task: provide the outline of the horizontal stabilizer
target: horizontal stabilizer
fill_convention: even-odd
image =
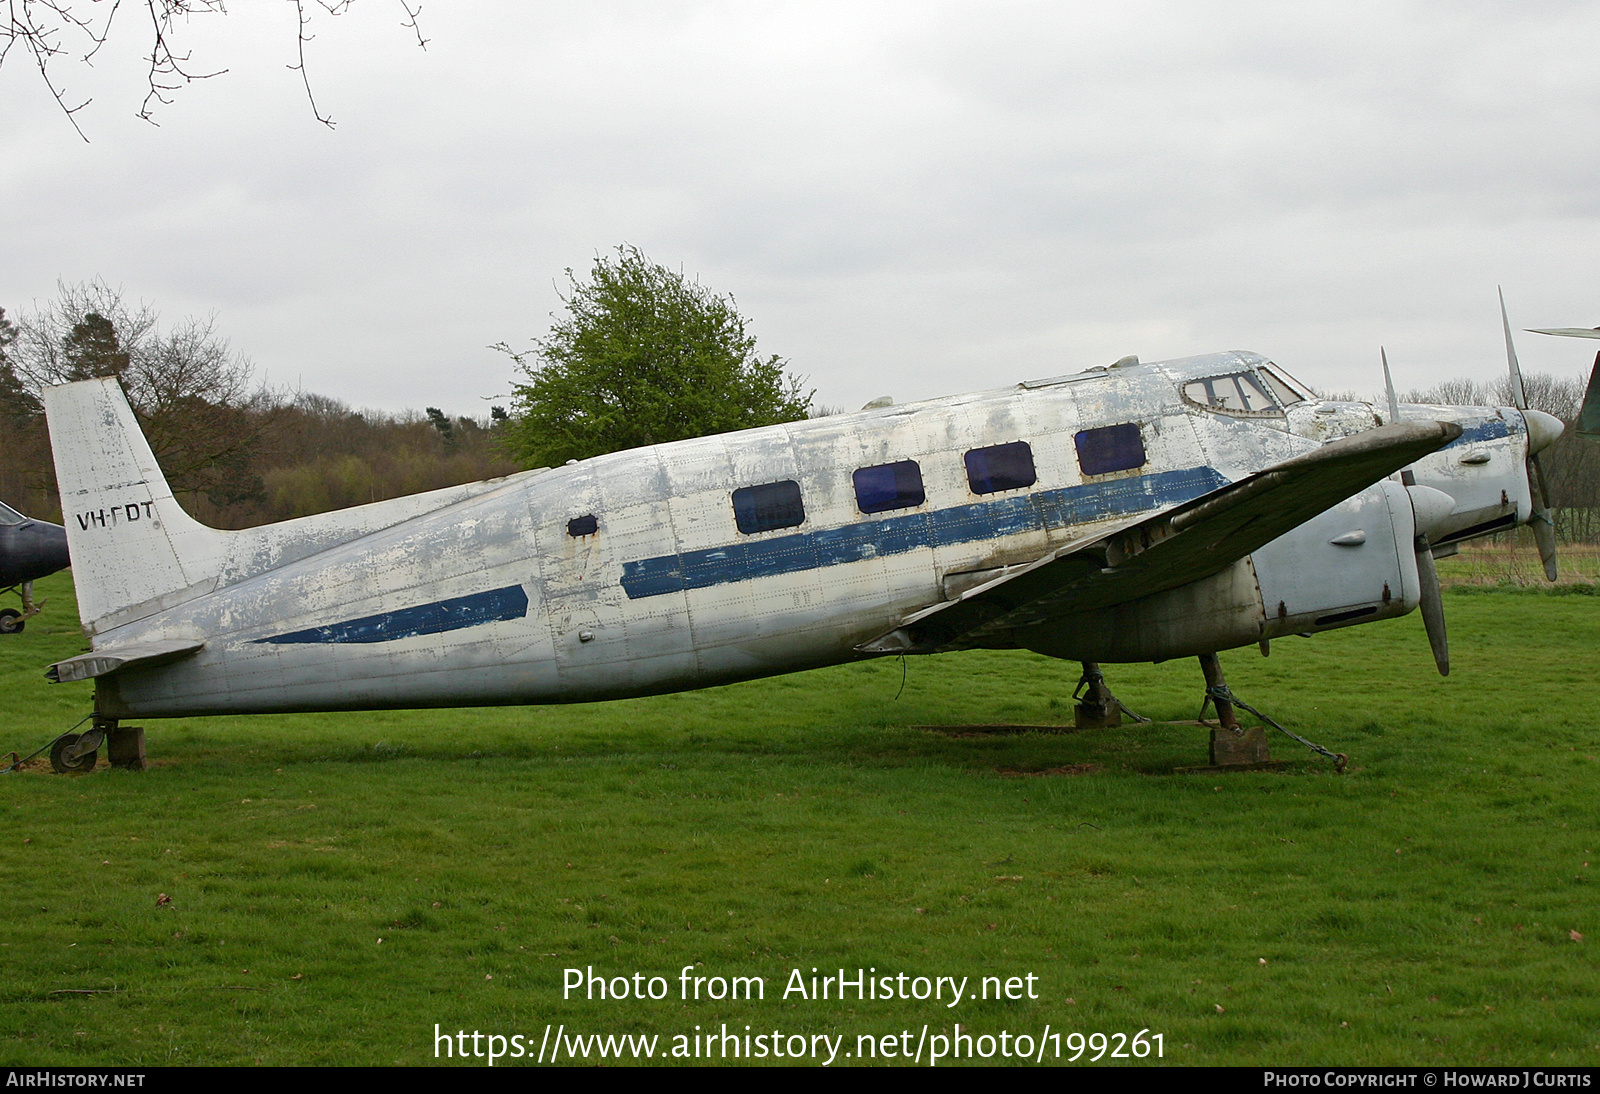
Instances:
[[[193,654],[205,645],[201,640],[160,640],[150,642],[107,648],[52,664],[45,671],[46,678],[52,683],[66,683],[104,676],[136,666],[143,667],[168,663]]]
[[[1060,616],[1112,606],[1182,586],[1218,572],[1294,528],[1461,435],[1461,426],[1451,422],[1411,421],[1383,426],[1332,442],[1161,513],[1068,546],[958,597],[908,616],[897,629],[857,648],[866,653],[924,653],[977,644],[987,634],[1040,624]]]

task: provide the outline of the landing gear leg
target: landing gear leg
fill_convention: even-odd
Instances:
[[[106,744],[110,765],[133,770],[146,770],[147,766],[143,727],[121,727],[115,718],[95,714],[91,729],[81,735],[68,733],[57,739],[51,748],[50,756],[53,769],[62,774],[91,772],[97,764],[100,745]]]
[[[22,582],[20,593],[23,605],[23,618],[26,619],[38,614],[44,605],[43,601],[35,603],[33,599],[33,581]]]
[[[33,581],[25,581],[17,590],[21,598],[23,609],[20,613],[14,609],[7,608],[0,611],[0,634],[20,633],[24,630],[26,621],[39,613],[44,605],[44,601],[35,603],[32,596]]]
[[[1206,684],[1206,696],[1201,708],[1202,716],[1207,702],[1215,705],[1219,726],[1210,732],[1210,763],[1215,766],[1267,764],[1271,759],[1264,731],[1260,726],[1245,730],[1239,726],[1217,655],[1212,653],[1200,655],[1199,660]]]
[[[1075,727],[1080,729],[1117,727],[1121,724],[1121,704],[1110,691],[1098,663],[1092,662],[1083,662],[1080,680],[1074,692],[1074,698],[1079,700],[1075,707]]]
[[[58,774],[75,774],[92,772],[98,760],[98,748],[107,736],[97,721],[94,727],[81,735],[70,733],[64,734],[51,746],[50,757],[52,767]]]

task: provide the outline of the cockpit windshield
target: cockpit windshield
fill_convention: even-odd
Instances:
[[[1260,374],[1265,380],[1282,405],[1287,406],[1303,401],[1315,394],[1306,385],[1290,377],[1274,364],[1259,370]]]
[[[1265,415],[1281,415],[1281,409],[1256,374],[1248,371],[1225,375],[1208,377],[1187,382],[1182,389],[1183,398],[1204,408],[1234,415],[1252,416]]]
[[[0,525],[10,525],[23,523],[27,518],[0,501]]]
[[[1234,416],[1260,416],[1283,417],[1283,407],[1305,401],[1306,396],[1270,368],[1259,368],[1193,380],[1182,384],[1182,394],[1185,400],[1206,409]]]

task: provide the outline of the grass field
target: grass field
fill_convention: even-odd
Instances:
[[[1271,744],[1288,771],[1221,776],[1172,773],[1205,760],[1204,731],[1174,726],[1087,732],[953,735],[914,726],[1069,721],[1076,667],[1023,654],[969,653],[906,663],[881,661],[678,696],[576,707],[178,720],[148,723],[153,770],[56,777],[41,763],[0,780],[0,870],[7,900],[0,943],[0,1061],[9,1064],[432,1064],[435,1028],[524,1036],[531,1056],[549,1022],[571,1033],[658,1034],[658,1058],[694,1029],[844,1035],[836,1066],[860,1062],[858,1034],[969,1034],[1160,1033],[1166,1064],[1593,1064],[1600,1059],[1599,870],[1600,597],[1477,587],[1447,594],[1455,674],[1436,677],[1418,617],[1223,655],[1233,689],[1292,728],[1353,758],[1345,776],[1280,734]],[[52,603],[22,636],[0,639],[8,748],[31,751],[87,713],[86,685],[47,686],[39,669],[81,648],[67,579],[41,583]],[[929,976],[1034,978],[1035,999],[940,1002],[782,998],[792,969]],[[1196,665],[1108,666],[1111,685],[1130,706],[1164,721],[1194,718],[1201,690]],[[671,991],[663,1001],[562,999],[563,969],[591,967],[607,975],[661,975]],[[679,1000],[681,968],[699,977],[763,976],[764,1000]]]
[[[1526,529],[1519,529],[1515,535],[1501,536],[1504,542],[1463,547],[1458,554],[1439,561],[1438,568],[1442,583],[1449,585],[1467,584],[1501,586],[1544,587],[1547,582],[1537,548]],[[1594,584],[1600,580],[1600,546],[1593,544],[1560,544],[1559,549],[1559,584]]]

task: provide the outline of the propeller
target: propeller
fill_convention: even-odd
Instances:
[[[1420,607],[1431,648],[1440,676],[1448,676],[1450,670],[1447,634],[1442,596],[1436,566],[1427,532],[1435,527],[1454,510],[1454,499],[1445,492],[1416,484],[1414,472],[1408,467],[1399,472],[1399,480],[1406,488],[1412,504],[1414,520],[1414,549],[1420,588]],[[1400,421],[1399,406],[1384,347],[1380,347],[1391,424]]]
[[[1553,582],[1557,580],[1555,529],[1547,507],[1549,493],[1535,443],[1534,429],[1530,428],[1528,464],[1530,469],[1529,481],[1533,496],[1533,509],[1530,522],[1539,551],[1547,579]],[[1509,369],[1511,394],[1516,408],[1524,413],[1525,420],[1529,419],[1530,412],[1528,406],[1525,388],[1515,351],[1502,289],[1499,294]],[[1529,420],[1530,427],[1536,423]]]

